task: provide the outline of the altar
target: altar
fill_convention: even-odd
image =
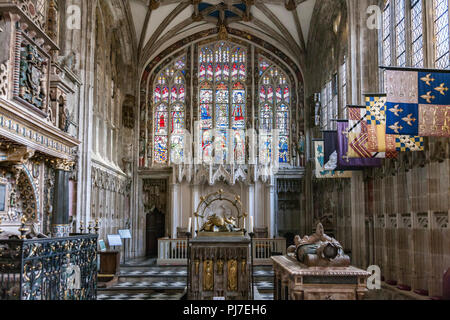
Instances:
[[[250,241],[250,237],[198,237],[190,242],[191,260],[189,273],[190,271],[189,300],[211,300],[215,299],[236,300],[247,300],[251,299],[251,272]]]
[[[247,215],[242,209],[240,197],[225,193],[222,189],[202,198],[194,217],[197,231],[194,238],[189,241],[188,252],[189,259],[188,268],[188,300],[251,300],[251,240],[245,229],[245,219]],[[191,217],[188,230],[192,230],[192,219]],[[229,206],[224,206],[225,202]]]

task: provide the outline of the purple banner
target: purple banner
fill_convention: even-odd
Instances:
[[[338,122],[338,166],[337,170],[347,171],[350,170],[361,170],[367,167],[382,167],[382,159],[358,158],[347,158],[348,150],[348,138],[346,134],[348,131],[348,121],[343,122]]]

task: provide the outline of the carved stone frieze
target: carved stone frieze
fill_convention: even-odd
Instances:
[[[97,188],[106,190],[121,194],[129,194],[131,189],[131,179],[127,178],[123,176],[111,173],[104,170],[96,167],[92,167],[92,171],[91,176],[92,185]]]
[[[434,215],[435,225],[437,229],[447,229],[448,227],[449,220],[449,216],[447,212],[436,212],[438,213],[434,213]]]
[[[429,218],[427,213],[420,213],[416,215],[416,220],[417,228],[422,229],[428,229],[429,223]]]
[[[6,64],[0,64],[0,98],[4,98],[5,99],[7,98],[8,90],[8,65]]]
[[[22,11],[42,30],[45,30],[46,26],[45,15],[45,1],[39,1],[40,7],[36,7],[35,3],[33,1],[29,0],[13,0],[13,3],[17,4]]]

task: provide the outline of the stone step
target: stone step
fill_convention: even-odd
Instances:
[[[272,293],[274,289],[274,285],[273,281],[255,281],[255,284],[260,292],[265,291],[263,292],[272,291]]]
[[[128,281],[120,282],[113,286],[108,288],[98,290],[104,292],[117,291],[135,291],[158,290],[184,290],[186,286],[186,281],[155,281],[145,280],[143,281]]]
[[[150,277],[187,277],[187,268],[182,269],[156,268],[144,268],[140,269],[130,268],[131,269],[120,270],[120,277],[145,277],[143,278]]]
[[[185,266],[160,266],[152,265],[150,266],[121,266],[120,269],[122,271],[138,270],[141,271],[151,271],[170,270],[174,270],[178,271],[183,270],[187,270],[187,267]]]
[[[122,300],[126,301],[139,300],[180,300],[183,295],[184,295],[184,291],[178,292],[174,290],[169,292],[162,292],[151,290],[152,291],[137,292],[109,291],[107,292],[103,291],[99,291],[97,296],[97,300],[107,300],[105,301],[111,300],[118,301]]]

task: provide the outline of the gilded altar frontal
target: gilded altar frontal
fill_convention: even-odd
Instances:
[[[164,307],[167,319],[187,317],[279,317],[282,313],[269,306],[290,306],[286,301],[352,301],[362,307],[362,301],[417,300],[427,301],[450,300],[450,0],[0,0],[0,304],[15,301],[153,301],[164,300],[184,308]]]

